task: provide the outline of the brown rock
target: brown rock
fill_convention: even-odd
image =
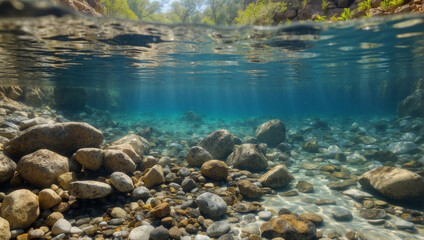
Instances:
[[[284,125],[280,120],[276,119],[265,122],[256,129],[256,137],[259,142],[264,143],[265,143],[271,147],[274,147],[285,140],[286,132],[285,126]]]
[[[263,186],[269,187],[272,188],[281,188],[286,186],[294,179],[287,169],[284,165],[278,165],[273,168],[264,174],[259,180]]]
[[[168,203],[167,202],[163,202],[155,207],[150,211],[151,216],[155,218],[162,218],[166,217],[170,215],[170,207]]]
[[[51,227],[52,226],[58,221],[56,220],[62,219],[64,218],[63,214],[59,212],[54,212],[52,213],[48,216],[46,220],[46,224]]]
[[[8,157],[1,152],[0,153],[0,183],[6,182],[12,178],[17,167],[16,163]]]
[[[233,150],[234,144],[234,140],[231,134],[226,130],[218,130],[214,132],[205,137],[198,145],[207,151],[208,151],[213,158],[218,159],[223,159],[227,157],[231,152]]]
[[[139,136],[134,134],[131,134],[126,136],[112,143],[112,147],[114,145],[120,145],[126,143],[130,144],[133,148],[136,153],[142,158],[145,155],[143,154],[148,154],[150,150],[150,145],[148,141],[142,137]]]
[[[271,238],[281,237],[285,239],[307,240],[315,238],[316,228],[312,222],[308,220],[302,218],[295,214],[289,214],[291,215],[285,214],[287,215],[281,215],[261,225],[261,229],[262,237]]]
[[[11,238],[11,234],[9,222],[3,218],[0,217],[0,239],[5,240],[9,240]]]
[[[51,189],[44,189],[38,193],[38,198],[41,210],[48,209],[60,203],[61,202],[61,198],[56,192]]]
[[[162,183],[165,181],[163,170],[161,166],[160,165],[156,165],[149,169],[148,171],[143,178],[143,181],[146,187],[149,188]]]
[[[226,180],[226,179],[228,175],[228,167],[226,163],[222,161],[218,160],[210,160],[202,164],[201,169],[201,174],[206,177],[219,181],[221,181]]]
[[[300,217],[310,221],[317,227],[321,226],[323,222],[324,221],[322,217],[317,214],[313,213],[311,213],[307,212],[309,213],[304,213],[300,215]]]
[[[195,146],[191,148],[190,149],[186,157],[186,161],[192,166],[202,166],[203,163],[209,160],[211,160],[213,159],[209,152],[199,146]]]
[[[111,172],[118,172],[131,173],[135,172],[136,166],[132,159],[126,154],[121,150],[115,150],[109,149],[104,151],[103,164],[104,167]]]
[[[136,164],[140,162],[141,162],[141,157],[137,154],[132,146],[128,143],[122,143],[124,144],[114,145],[109,147],[109,149],[112,149],[121,150],[129,156]]]
[[[103,150],[102,150],[98,148],[80,148],[75,154],[75,160],[87,169],[92,170],[97,170],[102,166],[103,160]]]
[[[238,189],[239,187],[240,192],[243,196],[244,197],[250,199],[256,199],[262,197],[264,194],[262,190],[259,187],[247,180],[241,180],[237,183]]]
[[[17,190],[10,193],[3,199],[1,206],[1,216],[8,221],[12,230],[14,229],[25,228],[31,225],[38,217],[40,213],[38,197],[30,191],[25,189],[20,189],[22,190]]]
[[[236,168],[242,169],[246,170],[257,171],[265,170],[268,166],[266,157],[263,154],[257,144],[242,144],[229,155],[226,161],[227,164]]]

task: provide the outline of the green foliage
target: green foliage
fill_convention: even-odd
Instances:
[[[321,16],[317,14],[315,17],[314,21],[317,22],[324,22],[325,21],[327,16]]]
[[[238,11],[238,16],[234,19],[238,24],[261,25],[275,25],[279,23],[274,20],[274,16],[278,13],[283,13],[287,9],[286,2],[271,2],[271,0],[258,0],[255,4],[253,3],[249,4],[245,10]]]
[[[363,10],[368,11],[369,11],[369,10],[371,7],[371,0],[366,0],[362,2],[361,1],[358,5],[358,8],[357,9],[361,11]]]
[[[339,21],[339,17],[338,19],[337,14],[334,14],[330,19],[330,21],[335,22]]]
[[[101,0],[100,2],[104,7],[105,11],[105,15],[112,16],[112,17],[121,18],[133,19],[134,20],[138,19],[137,15],[131,10],[127,2],[127,0]]]
[[[160,1],[154,1],[150,2],[149,0],[127,0],[128,4],[130,8],[137,16],[139,20],[148,21],[152,21],[153,15],[156,14],[160,13],[163,3],[163,1],[159,2]]]
[[[302,6],[306,6],[309,2],[308,0],[302,0]]]
[[[339,16],[341,17],[338,17],[338,21],[339,20],[345,21],[351,19],[353,17],[353,13],[351,12],[349,8],[344,8],[344,12]]]
[[[398,7],[402,5],[404,1],[402,0],[384,0],[380,3],[380,7],[384,10],[386,10]]]
[[[325,11],[328,9],[329,3],[328,1],[324,0],[322,0],[321,5],[322,10]]]

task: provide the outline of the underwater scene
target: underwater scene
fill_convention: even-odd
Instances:
[[[280,240],[338,239],[359,240],[424,240],[424,18],[423,14],[397,15],[330,23],[298,22],[287,25],[267,27],[253,26],[211,26],[191,24],[155,24],[120,19],[87,17],[51,5],[29,6],[11,1],[0,6],[0,239],[97,239],[164,240],[168,239],[195,240],[271,239]],[[9,10],[24,8],[25,12]]]

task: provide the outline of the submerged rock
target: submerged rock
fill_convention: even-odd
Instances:
[[[17,167],[17,164],[11,159],[2,153],[0,153],[0,183],[6,182],[12,178]]]
[[[162,183],[165,181],[163,170],[161,166],[159,165],[155,165],[147,172],[143,178],[143,181],[146,187],[149,188]]]
[[[92,170],[97,170],[102,166],[103,162],[103,150],[102,150],[98,148],[80,148],[75,154],[75,160],[87,169]]]
[[[128,143],[122,143],[124,144],[114,145],[109,147],[108,149],[112,149],[121,150],[129,156],[136,164],[142,161],[141,157],[137,154],[132,146]]]
[[[399,118],[400,117],[404,117],[408,116],[415,117],[424,117],[424,97],[423,80],[421,79],[417,84],[416,90],[412,93],[406,98],[398,104],[398,108],[397,109]]]
[[[300,217],[295,214],[284,214],[272,219],[268,222],[261,225],[261,236],[269,239],[274,238],[292,239],[301,240],[306,240],[315,239],[316,232],[316,228],[314,224],[310,221]]]
[[[130,144],[133,148],[136,153],[142,158],[145,155],[143,154],[148,154],[150,150],[150,145],[148,141],[142,137],[134,134],[130,134],[130,135],[125,136],[120,139],[116,141],[111,144],[112,146],[119,145],[126,143]]]
[[[136,166],[132,159],[126,154],[121,150],[115,150],[109,149],[104,151],[103,164],[104,167],[111,172],[117,172],[132,173],[136,170]]]
[[[273,168],[260,177],[259,182],[264,186],[272,188],[281,188],[286,186],[294,179],[292,175],[289,173],[287,168],[283,165],[278,165]]]
[[[68,123],[44,124],[35,126],[25,130],[19,134],[16,138],[11,139],[9,143],[5,147],[5,153],[15,159],[16,159],[40,149],[47,149],[64,155],[73,153],[80,148],[89,147],[98,147],[103,141],[103,136],[101,132],[87,123],[75,122],[70,122]]]
[[[110,179],[110,183],[120,192],[129,192],[133,190],[134,188],[133,182],[129,176],[122,172],[115,172],[111,174]]]
[[[61,198],[56,192],[49,188],[46,188],[39,192],[38,197],[40,207],[42,210],[47,209],[49,209],[56,205],[60,203],[62,199]]]
[[[112,190],[111,186],[108,184],[101,182],[96,181],[92,181],[88,180],[90,181],[76,181],[69,184],[69,189],[68,189],[70,194],[78,198],[85,199],[92,199],[104,197],[110,194]]]
[[[11,234],[9,222],[5,219],[1,217],[0,218],[0,239],[9,240],[11,238]]]
[[[201,174],[206,177],[219,181],[222,181],[227,179],[228,173],[228,167],[226,163],[222,161],[218,160],[210,160],[202,164],[201,170]]]
[[[259,142],[265,143],[269,145],[270,147],[274,147],[281,143],[282,142],[284,142],[286,135],[286,130],[285,126],[280,120],[276,119],[275,120],[271,120],[260,125],[256,130],[256,137]]]
[[[8,221],[10,225],[10,229],[22,229],[27,227],[31,225],[38,217],[40,213],[38,197],[30,191],[25,189],[14,191],[7,195],[3,200],[1,206],[1,216]]]
[[[388,149],[390,151],[396,154],[410,153],[413,152],[417,151],[417,146],[416,144],[412,142],[405,141],[403,142],[394,142],[389,144]]]
[[[210,134],[203,139],[198,145],[204,149],[209,152],[214,159],[224,159],[232,152],[234,145],[234,140],[231,134],[227,130],[223,129],[222,130],[218,130]]]
[[[237,183],[238,189],[239,187],[240,192],[243,196],[244,197],[248,199],[256,199],[262,197],[264,194],[262,190],[259,187],[247,180],[241,180]]]
[[[207,192],[198,196],[195,201],[201,213],[213,219],[217,219],[224,215],[227,210],[227,205],[223,199],[219,196],[215,194]]]
[[[198,166],[196,167],[202,166],[203,163],[209,160],[211,160],[213,159],[210,153],[201,147],[199,146],[195,146],[191,148],[190,149],[186,157],[186,161],[192,166]]]
[[[375,190],[387,197],[400,200],[420,200],[424,199],[424,178],[417,174],[407,170],[399,168],[385,166],[373,169],[363,174],[359,179],[359,183],[366,189]]]
[[[248,170],[257,171],[265,170],[268,166],[266,157],[262,153],[258,145],[254,144],[242,144],[232,153],[228,157],[226,161],[227,164],[232,166],[236,168]]]
[[[22,178],[27,182],[35,186],[40,187],[50,187],[52,184],[57,182],[57,178],[61,175],[65,173],[69,172],[69,163],[67,158],[60,155],[51,151],[45,149],[41,149],[31,154],[29,154],[21,158],[17,165],[17,170]]]

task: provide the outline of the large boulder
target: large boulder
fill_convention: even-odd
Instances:
[[[254,171],[258,171],[265,170],[268,166],[266,158],[261,151],[258,145],[254,144],[242,144],[229,155],[226,161],[227,164],[236,168]]]
[[[223,159],[227,157],[232,151],[234,146],[234,139],[230,133],[226,130],[222,129],[223,130],[218,130],[210,134],[203,139],[198,145],[210,153],[211,156],[215,159]]]
[[[202,164],[205,162],[213,159],[210,153],[201,147],[199,146],[195,146],[191,147],[186,157],[186,161],[190,164],[189,165],[198,167],[203,165]]]
[[[207,192],[205,192],[197,197],[195,201],[201,213],[213,219],[217,219],[224,215],[225,214],[227,209],[227,205],[223,199],[219,196],[215,194]]]
[[[274,238],[278,238],[298,240],[306,240],[315,239],[316,233],[316,228],[314,224],[310,221],[300,217],[295,214],[284,214],[272,219],[269,221],[261,225],[261,236],[269,239]]]
[[[201,166],[201,174],[206,177],[219,181],[221,181],[226,180],[226,179],[228,175],[228,167],[226,163],[222,161],[218,160],[210,160],[206,162]]]
[[[20,229],[25,228],[31,225],[38,217],[40,213],[38,197],[30,191],[25,189],[21,189],[12,192],[5,197],[2,202],[1,207],[1,216],[8,221],[10,225],[10,229]]]
[[[74,153],[78,149],[86,147],[98,147],[103,141],[103,135],[99,130],[86,123],[76,122],[69,122],[67,123],[59,123],[38,125],[27,129],[22,132],[15,138],[11,139],[9,143],[5,147],[5,153],[15,159],[41,149],[47,149],[65,155]]]
[[[398,168],[386,166],[375,168],[365,173],[359,178],[359,182],[363,188],[370,190],[375,190],[387,197],[400,200],[409,200],[413,201],[420,200],[424,199],[424,178],[417,174],[412,172],[405,169]]]
[[[256,130],[256,137],[259,142],[264,143],[265,143],[271,147],[274,147],[285,140],[286,134],[286,130],[285,126],[280,120],[276,119],[277,120],[271,120],[264,123],[259,126]]]
[[[6,182],[12,178],[17,167],[16,163],[8,157],[2,153],[0,151],[0,183]]]
[[[90,181],[78,181],[72,182],[69,184],[69,188],[68,190],[70,194],[78,198],[85,199],[92,199],[104,197],[110,194],[112,190],[112,188],[109,184],[101,182],[88,180]]]
[[[132,159],[126,154],[121,150],[115,150],[109,149],[104,151],[103,164],[104,167],[111,172],[116,172],[132,173],[136,170],[136,166]]]
[[[57,178],[61,175],[65,173],[69,172],[69,162],[67,158],[60,155],[49,150],[41,149],[33,153],[27,155],[21,158],[17,165],[17,170],[22,178],[27,182],[35,186],[40,187],[49,187],[53,184],[57,182]]]
[[[292,175],[289,173],[287,168],[283,165],[278,165],[273,168],[260,177],[259,182],[264,186],[272,188],[281,188],[286,186],[294,179]]]
[[[148,154],[150,150],[150,145],[148,141],[142,137],[134,134],[130,134],[130,135],[125,136],[118,140],[112,143],[112,146],[116,145],[120,145],[126,143],[130,144],[133,148],[136,153],[142,158],[145,155],[143,154]]]

